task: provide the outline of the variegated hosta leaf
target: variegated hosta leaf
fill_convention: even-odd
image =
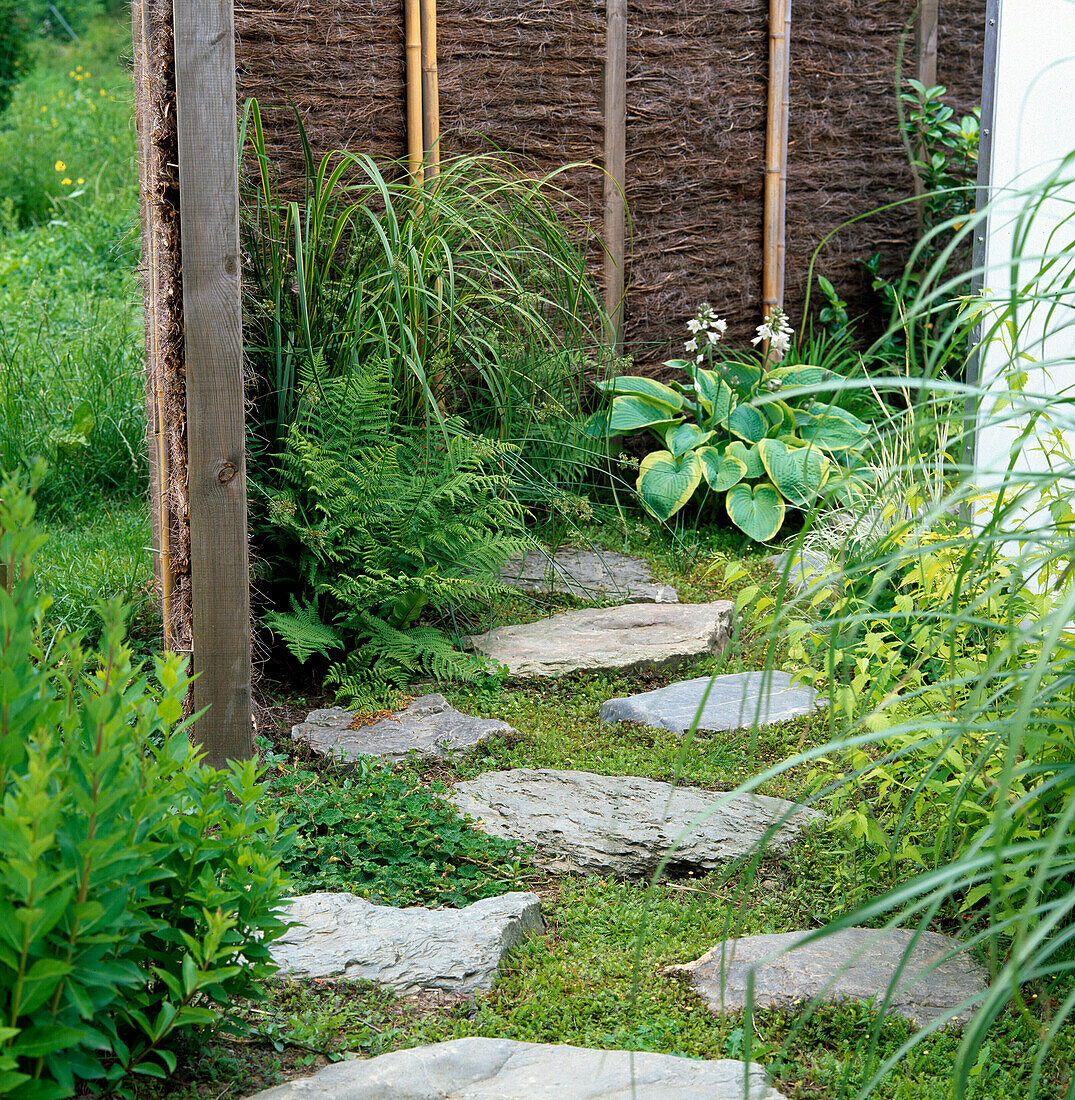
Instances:
[[[811,422],[801,426],[800,433],[803,439],[829,451],[839,451],[856,450],[862,447],[869,434],[870,428],[851,413],[836,406],[815,404],[810,408]]]
[[[758,409],[750,405],[743,404],[736,407],[728,417],[727,426],[731,432],[750,443],[755,443],[764,438],[771,425]]]
[[[819,386],[832,378],[833,373],[824,368],[807,364],[796,364],[771,369],[768,373],[769,378],[779,380],[783,387],[789,388],[794,387]]]
[[[667,520],[686,504],[702,480],[702,463],[694,451],[676,457],[668,451],[655,451],[646,456],[642,461],[636,487],[645,507],[658,519]]]
[[[667,405],[652,401],[640,396],[626,395],[614,398],[608,421],[608,432],[612,435],[631,433],[646,428],[656,428],[660,430],[678,422],[676,415]]]
[[[715,447],[705,445],[695,451],[702,463],[704,477],[707,483],[714,491],[723,492],[735,485],[746,476],[747,466],[743,460],[729,453],[723,453]]]
[[[606,392],[616,395],[636,395],[666,406],[672,410],[682,409],[683,396],[659,381],[639,376],[618,376],[607,381],[598,383],[598,387]]]
[[[766,471],[773,483],[785,499],[794,505],[805,507],[813,503],[828,477],[832,463],[814,446],[789,446],[781,440],[765,439],[758,444],[758,450]]]
[[[726,445],[724,453],[738,459],[744,463],[746,468],[744,475],[745,479],[752,480],[765,475],[765,469],[760,456],[756,447],[751,447],[737,440]]]
[[[706,422],[710,424],[725,425],[730,412],[736,407],[738,399],[732,390],[716,371],[699,369],[694,372],[696,394],[706,413]]]
[[[671,427],[666,431],[664,436],[666,445],[673,455],[678,456],[706,443],[713,435],[714,431],[704,431],[696,424],[688,422]]]
[[[740,483],[729,490],[725,499],[727,511],[733,522],[751,538],[758,542],[766,542],[773,538],[780,529],[785,513],[785,505],[775,487],[766,481],[756,486]]]

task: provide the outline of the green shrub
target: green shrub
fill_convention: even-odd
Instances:
[[[771,366],[748,359],[726,360],[713,370],[714,348],[726,325],[706,305],[688,326],[692,335],[685,345],[693,360],[670,360],[664,365],[684,372],[688,380],[667,385],[647,377],[618,376],[600,385],[613,399],[610,408],[593,417],[591,430],[606,437],[610,450],[615,450],[618,437],[646,430],[664,446],[646,455],[640,464],[636,487],[643,506],[659,520],[665,521],[682,509],[702,485],[706,494],[722,495],[730,520],[756,542],[770,541],[782,527],[787,504],[807,510],[814,505],[833,471],[854,460],[866,440],[869,429],[850,412],[815,398],[817,390],[836,387],[841,380],[831,371],[812,365]],[[758,340],[767,339],[772,357],[779,359],[789,346],[791,332],[781,311],[776,311],[759,330]],[[809,388],[806,396],[782,400],[778,393],[784,386]]]
[[[5,28],[0,40],[0,116],[6,110],[14,94],[15,85],[26,75],[28,64],[28,48],[30,37],[30,23],[23,9],[22,0],[0,0],[0,25]]]
[[[39,630],[48,600],[35,592],[34,559],[44,542],[33,526],[33,501],[20,483],[9,476],[0,487],[0,777],[3,787],[0,838],[0,1016],[8,1026],[0,1039],[0,1093],[35,1100],[72,1095],[79,1079],[118,1089],[127,1073],[166,1077],[176,1068],[173,1046],[179,1037],[207,1025],[230,1025],[229,1000],[257,994],[259,980],[273,972],[267,946],[284,931],[273,911],[285,888],[278,864],[287,844],[275,818],[261,819],[255,804],[262,792],[252,762],[221,773],[201,765],[179,720],[186,686],[177,657],[157,659],[152,683],[122,642],[122,615],[117,603],[105,609],[105,640],[99,653],[83,651],[77,639],[58,639],[46,651]]]
[[[392,428],[387,369],[382,365],[363,376],[328,381],[312,373],[302,388],[277,477],[259,489],[255,531],[266,558],[260,567],[286,593],[292,609],[268,612],[264,620],[302,661],[317,652],[329,658],[345,648],[364,647],[331,675],[345,693],[360,697],[363,674],[375,673],[378,679],[407,683],[424,667],[439,677],[465,675],[474,667],[435,626],[419,625],[420,615],[445,616],[491,593],[504,560],[523,546],[521,511],[508,494],[505,476],[497,470],[504,452],[500,444],[467,434],[455,418],[444,422],[445,432]]]
[[[276,779],[265,801],[298,836],[284,864],[296,883],[310,890],[346,890],[393,906],[424,904],[462,906],[479,899],[504,893],[519,879],[522,850],[516,844],[477,831],[442,798],[413,779],[397,775],[362,757],[352,769],[336,771],[287,770]]]

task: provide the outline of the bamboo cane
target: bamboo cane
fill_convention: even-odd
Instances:
[[[934,86],[937,80],[937,65],[939,0],[921,0],[917,13],[916,28],[915,77],[927,88]],[[916,214],[920,233],[925,232],[926,212],[924,200],[925,190],[920,169],[912,163],[913,182],[916,199]],[[914,160],[920,161],[924,159],[925,151],[919,136],[915,138],[912,150]]]
[[[770,0],[770,41],[764,210],[763,271],[763,310],[767,317],[773,307],[783,305],[785,266],[785,227],[788,127],[790,108],[790,46],[791,0]]]
[[[422,91],[421,111],[423,143],[427,178],[434,181],[439,173],[440,154],[439,145],[440,132],[439,115],[439,85],[437,61],[437,19],[436,0],[420,0],[421,24]]]
[[[423,126],[421,0],[405,0],[405,45],[407,112],[407,146],[408,168],[412,183],[419,187],[423,185]]]
[[[618,352],[623,340],[623,311],[625,287],[625,241],[626,219],[625,186],[627,18],[626,0],[607,0],[606,12],[605,114],[604,123],[605,156],[604,197],[605,260],[605,305],[610,324],[609,340]]]

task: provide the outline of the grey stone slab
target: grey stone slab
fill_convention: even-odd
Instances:
[[[825,555],[810,551],[787,551],[781,554],[769,556],[765,561],[779,574],[787,574],[789,588],[796,592],[806,591],[831,564]]]
[[[299,896],[285,903],[284,918],[298,923],[269,948],[284,977],[369,979],[405,994],[428,988],[463,993],[490,989],[504,957],[527,936],[545,931],[538,897],[530,893],[512,893],[476,902],[462,909],[399,908],[377,905],[348,893],[323,893]]]
[[[607,723],[626,721],[662,728],[681,733],[689,729],[705,700],[697,725],[698,730],[723,731],[754,725],[765,725],[816,712],[816,694],[813,689],[792,684],[790,674],[778,671],[736,673],[681,681],[653,691],[608,700],[600,706],[600,719]]]
[[[823,815],[791,802],[766,796],[725,796],[696,787],[677,787],[651,779],[597,775],[589,772],[520,768],[507,771],[485,773],[470,781],[458,783],[448,798],[463,812],[477,819],[483,831],[534,846],[536,861],[556,871],[580,871],[637,878],[653,873],[669,852],[673,872],[710,869],[750,853],[771,827],[775,830],[766,847],[781,852],[792,845],[804,827]]]
[[[504,627],[466,639],[467,643],[495,663],[506,666],[512,674],[522,676],[555,676],[585,670],[629,670],[676,666],[692,658],[714,654],[724,648],[730,637],[734,604],[727,600],[703,604],[673,604],[639,603],[604,609],[586,609],[564,612],[533,623]]]
[[[592,601],[614,599],[621,603],[636,602],[677,603],[679,598],[677,591],[671,586],[657,584],[645,561],[618,553],[561,548],[551,555],[544,548],[528,552],[524,557],[509,560],[500,572],[501,579],[507,585],[536,594],[567,593],[579,599]]]
[[[500,720],[475,718],[452,708],[442,694],[430,694],[415,699],[408,707],[392,716],[354,730],[350,728],[357,714],[338,707],[315,710],[301,723],[292,728],[292,739],[307,742],[316,753],[347,759],[363,755],[393,762],[405,759],[412,751],[425,758],[443,758],[453,753],[469,750],[489,738],[517,732],[510,726]]]
[[[851,1000],[873,1001],[879,1009],[915,935],[913,930],[850,928],[798,947],[807,932],[752,936],[724,942],[689,964],[666,969],[687,974],[691,983],[714,1012],[740,1009],[745,1005],[748,973],[754,970],[754,1005],[766,1007],[786,1007],[816,998],[835,1003]],[[922,1026],[949,1013],[985,988],[989,978],[985,969],[975,963],[956,940],[934,933],[921,933],[907,960],[888,1009]],[[965,1023],[971,1013],[967,1009],[953,1016],[953,1023]]]
[[[767,1083],[764,1067],[732,1060],[707,1061],[647,1052],[608,1051],[553,1044],[534,1044],[502,1039],[471,1037],[328,1065],[310,1078],[296,1080],[259,1093],[247,1100],[498,1100],[786,1100],[785,1096]]]

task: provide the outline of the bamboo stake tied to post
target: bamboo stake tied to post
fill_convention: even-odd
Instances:
[[[408,169],[413,184],[421,188],[424,181],[423,162],[423,115],[421,5],[420,0],[405,0],[405,55],[407,110],[407,149]]]
[[[762,297],[765,316],[776,306],[783,306],[785,271],[785,239],[788,127],[790,108],[790,54],[791,0],[770,0],[770,38],[764,212]]]
[[[626,95],[627,23],[626,0],[607,0],[606,15],[606,52],[604,98],[604,119],[605,161],[604,166],[605,306],[610,322],[609,341],[618,350],[622,345],[625,284],[626,226],[625,180],[626,172]]]
[[[434,181],[439,173],[440,153],[439,144],[440,134],[439,111],[439,82],[437,60],[437,17],[436,0],[420,0],[422,80],[421,93],[422,137],[425,161],[425,176]]]

